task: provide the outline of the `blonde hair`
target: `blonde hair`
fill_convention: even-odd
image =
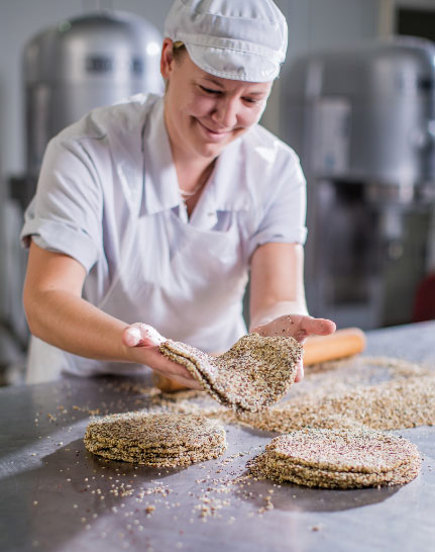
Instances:
[[[176,41],[173,44],[172,50],[173,54],[175,60],[179,59],[182,54],[186,51],[186,47],[184,43],[181,41]]]
[[[181,41],[174,41],[172,47],[172,51],[173,57],[176,62],[180,60],[182,56],[187,51],[186,48],[185,44]],[[165,78],[164,89],[165,87],[165,93],[166,93],[168,86],[168,82]]]

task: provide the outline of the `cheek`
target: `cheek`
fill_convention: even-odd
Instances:
[[[196,116],[200,114],[203,107],[201,103],[188,85],[187,86],[183,79],[173,79],[170,83],[170,89],[171,95],[170,100],[171,108],[174,118],[180,121],[191,116]]]
[[[190,100],[185,106],[185,113],[191,116],[198,117],[203,117],[207,116],[211,112],[212,112],[215,106],[215,102],[211,99],[200,96],[194,96],[190,98]]]
[[[264,110],[264,106],[260,106],[262,107],[247,108],[242,111],[239,116],[239,121],[243,126],[248,127],[252,126],[259,121]]]

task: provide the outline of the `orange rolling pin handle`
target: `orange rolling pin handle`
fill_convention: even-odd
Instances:
[[[303,359],[305,367],[323,362],[349,357],[357,354],[363,351],[366,345],[366,338],[364,332],[358,328],[347,328],[338,330],[333,334],[326,336],[312,336],[307,339],[304,345],[304,354]]]

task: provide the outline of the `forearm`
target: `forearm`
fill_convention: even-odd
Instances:
[[[30,330],[37,337],[59,348],[80,356],[105,361],[131,362],[148,366],[167,377],[171,377],[187,386],[199,387],[186,368],[164,357],[160,352],[158,341],[154,339],[154,333],[158,335],[156,330],[142,332],[146,319],[132,325],[105,313],[82,298],[83,285],[86,275],[85,268],[77,261],[66,255],[45,250],[31,242],[25,283],[23,293],[24,306]],[[137,340],[138,326],[140,335]]]
[[[275,319],[285,315],[308,315],[305,294],[303,276],[303,248],[298,244],[288,244],[270,243],[258,248],[253,257],[251,269],[250,308],[251,329],[268,323]]]
[[[55,346],[80,356],[101,360],[132,361],[131,350],[122,343],[122,332],[129,325],[105,313],[81,298],[62,290],[46,290],[32,294],[31,300],[27,300],[26,309],[30,331],[37,337]]]

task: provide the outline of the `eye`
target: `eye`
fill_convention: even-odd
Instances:
[[[220,95],[221,93],[221,91],[213,89],[208,88],[201,85],[199,85],[199,88],[204,92],[207,94],[212,95]]]
[[[248,97],[244,97],[243,100],[244,101],[249,104],[254,104],[258,103],[258,100],[253,98]]]

